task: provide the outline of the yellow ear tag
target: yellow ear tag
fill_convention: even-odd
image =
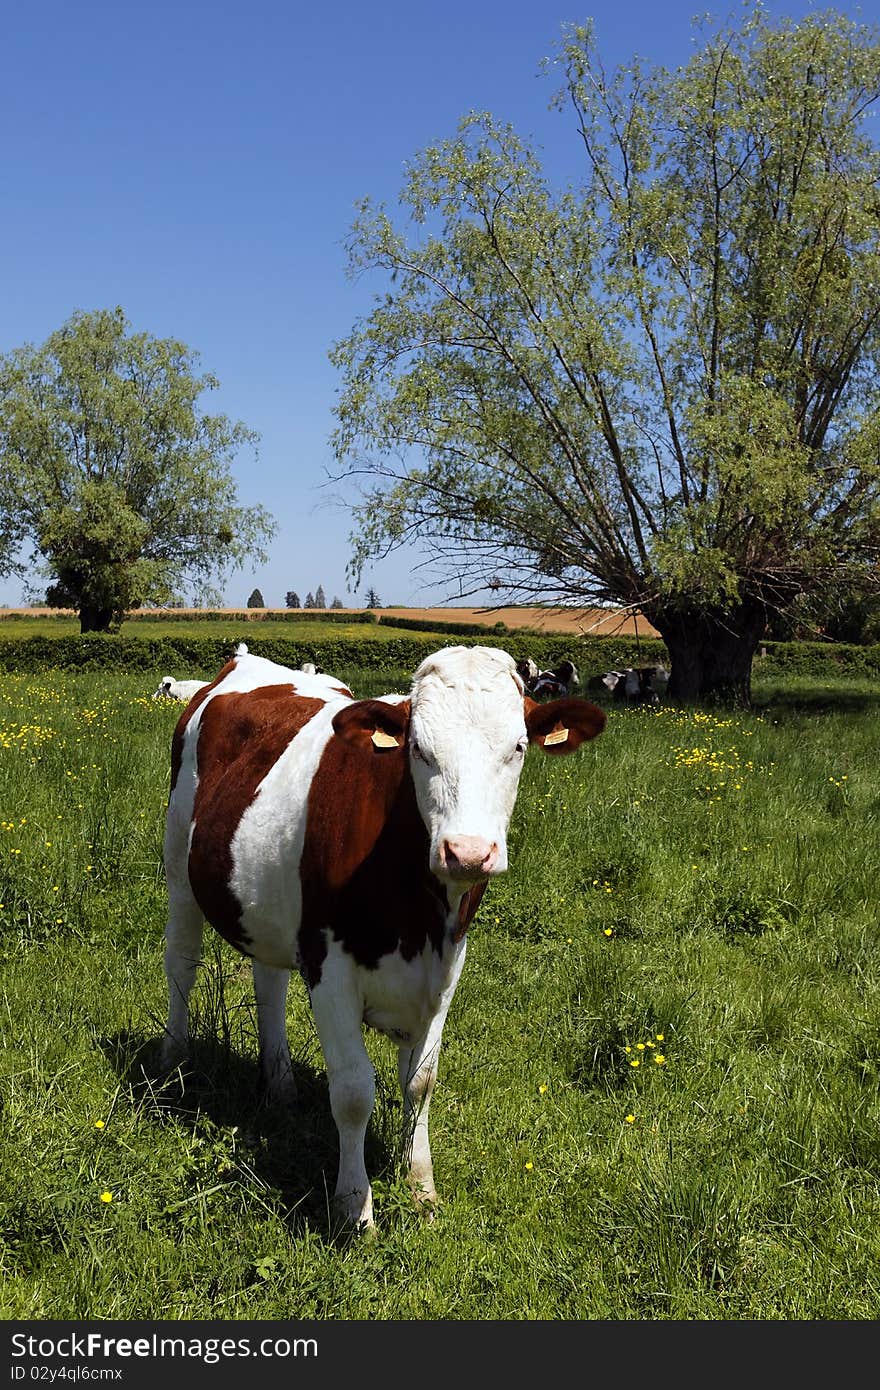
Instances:
[[[567,741],[570,731],[566,728],[559,728],[546,735],[544,741],[544,747],[563,743]]]
[[[398,740],[378,727],[372,734],[372,743],[378,748],[399,748]]]

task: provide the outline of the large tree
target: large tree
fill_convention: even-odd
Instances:
[[[383,293],[331,355],[343,376],[333,442],[344,473],[361,475],[350,573],[400,543],[417,540],[463,595],[487,587],[508,598],[620,604],[641,612],[660,630],[672,658],[672,695],[749,700],[752,657],[769,618],[818,588],[875,574],[878,553],[880,276],[880,154],[865,125],[880,90],[878,33],[831,11],[799,21],[771,20],[757,7],[739,27],[710,27],[690,61],[673,72],[636,63],[606,75],[588,26],[565,30],[554,68],[563,82],[555,97],[578,155],[579,181],[554,192],[535,154],[510,128],[483,114],[465,118],[454,138],[416,156],[401,195],[411,223],[398,229],[383,209],[364,202],[350,238],[351,269],[384,271]]]
[[[217,599],[211,587],[234,567],[266,560],[264,546],[276,527],[264,508],[239,506],[231,467],[240,450],[255,445],[257,436],[241,423],[200,409],[200,396],[219,384],[211,374],[199,374],[197,354],[180,342],[132,331],[122,309],[76,313],[40,347],[25,345],[0,360],[0,574],[25,573],[28,563],[38,562],[49,579],[48,601],[78,609],[82,631],[103,631],[121,622],[126,611],[144,602],[169,602],[184,584],[199,586],[204,597]]]

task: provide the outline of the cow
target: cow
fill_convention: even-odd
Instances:
[[[535,661],[530,657],[523,657],[516,664],[516,669],[522,680],[527,691],[529,691],[532,683],[537,679],[540,669]]]
[[[616,700],[631,703],[643,703],[658,704],[665,693],[669,679],[669,673],[663,665],[655,665],[607,672],[590,678],[587,689],[597,693],[608,692]]]
[[[202,688],[209,683],[201,680],[178,680],[169,676],[164,676],[151,699],[168,698],[186,703]]]
[[[569,660],[565,660],[553,670],[542,670],[528,683],[526,688],[531,695],[538,696],[564,696],[569,694],[572,688],[576,687],[581,683],[575,664]]]
[[[373,1225],[371,1186],[364,1162],[364,1140],[375,1097],[374,1074],[364,1042],[363,1025],[386,1035],[397,1047],[410,1187],[429,1215],[437,1201],[428,1133],[428,1116],[443,1028],[465,958],[467,935],[488,881],[507,869],[507,832],[528,744],[554,756],[569,754],[602,731],[606,716],[596,705],[571,697],[539,705],[526,695],[510,654],[496,648],[451,646],[430,656],[416,669],[409,694],[359,700],[329,675],[309,675],[239,652],[182,714],[173,736],[164,853],[169,902],[165,956],[169,1001],[162,1059],[167,1070],[179,1064],[188,1048],[188,1002],[201,952],[204,919],[253,963],[262,1077],[272,1097],[287,1098],[293,1089],[284,1011],[290,973],[298,970],[306,985],[328,1077],[331,1110],[338,1130],[339,1160],[333,1211],[341,1227],[362,1231]]]

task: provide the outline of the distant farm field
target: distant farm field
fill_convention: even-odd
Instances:
[[[315,635],[388,637],[393,618],[428,623],[449,624],[476,624],[490,631],[500,623],[510,630],[524,629],[544,633],[569,633],[575,636],[659,635],[644,619],[608,610],[569,608],[524,607],[478,608],[463,607],[387,608],[374,610],[383,625],[339,622],[321,623],[321,610],[296,610],[296,627],[284,610],[226,610],[206,612],[196,609],[136,613],[121,628],[126,635],[161,636],[180,634],[182,623],[221,637],[239,636],[244,625],[267,637],[288,636],[306,621],[316,629]],[[0,609],[0,638],[33,635],[76,635],[80,624],[72,612],[47,609]],[[344,610],[354,618],[368,610]]]
[[[336,1141],[319,1047],[302,986],[291,989],[289,1029],[301,1100],[291,1114],[263,1103],[257,1085],[255,1024],[247,961],[210,937],[196,994],[194,1059],[185,1090],[154,1071],[164,1012],[162,835],[171,733],[181,707],[150,700],[136,675],[0,675],[0,977],[4,1015],[0,1070],[0,1317],[19,1319],[875,1319],[880,1313],[880,764],[880,686],[867,682],[758,688],[765,705],[755,713],[610,709],[605,733],[569,760],[529,753],[511,830],[511,870],[489,888],[470,935],[467,964],[448,1021],[431,1119],[436,1178],[444,1204],[429,1227],[411,1209],[398,1168],[400,1116],[394,1049],[370,1034],[379,1090],[367,1151],[376,1191],[377,1239],[344,1245],[331,1239],[327,1206],[335,1178]],[[337,672],[363,697],[399,685],[404,672]]]

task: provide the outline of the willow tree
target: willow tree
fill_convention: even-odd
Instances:
[[[880,90],[878,33],[831,11],[800,21],[771,21],[759,7],[737,28],[710,27],[690,61],[673,72],[635,62],[606,75],[588,27],[565,29],[551,72],[575,163],[567,187],[553,189],[534,150],[490,115],[467,116],[453,138],[418,154],[408,171],[397,225],[382,207],[363,202],[349,240],[350,269],[383,274],[373,308],[330,355],[343,374],[333,441],[342,474],[359,475],[350,572],[401,543],[417,541],[463,595],[487,587],[507,598],[621,605],[643,613],[662,633],[672,659],[671,693],[685,699],[716,695],[748,702],[752,659],[770,614],[783,613],[804,593],[875,572],[878,552],[880,275],[880,156],[865,123]]]
[[[253,448],[257,436],[243,424],[202,409],[201,396],[219,384],[211,374],[199,374],[197,354],[180,342],[133,331],[121,309],[76,313],[40,347],[26,345],[0,359],[0,574],[23,574],[35,562],[50,581],[47,597],[52,604],[77,609],[82,631],[103,631],[121,622],[127,610],[146,602],[169,602],[185,583],[207,598],[217,597],[212,588],[230,569],[267,559],[264,547],[276,526],[263,507],[242,507],[231,469],[241,450]]]

